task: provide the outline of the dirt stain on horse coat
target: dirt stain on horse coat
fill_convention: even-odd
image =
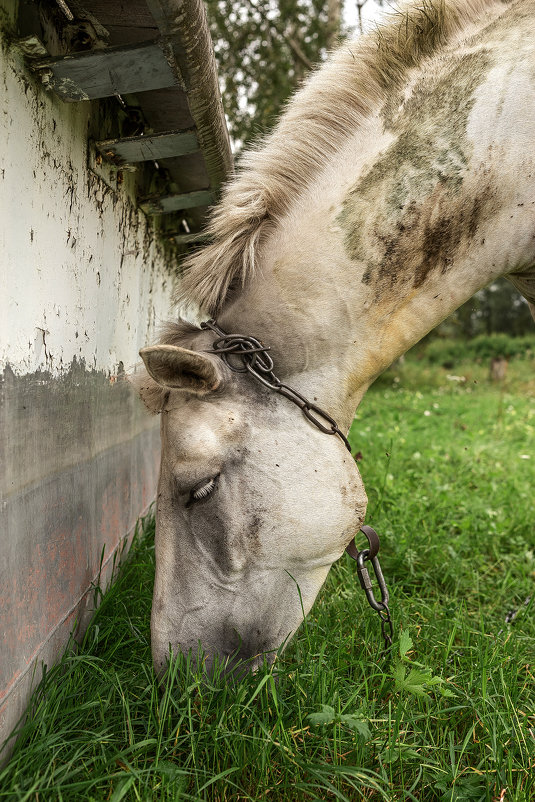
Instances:
[[[467,136],[467,125],[475,100],[475,91],[487,75],[492,63],[488,52],[479,50],[450,57],[434,76],[422,78],[396,115],[393,111],[394,106],[400,107],[400,98],[394,103],[391,97],[384,109],[384,129],[396,132],[398,137],[348,194],[338,220],[346,231],[345,246],[352,259],[366,264],[362,282],[373,287],[377,298],[399,291],[399,285],[420,287],[432,272],[447,273],[456,253],[475,236],[481,219],[485,219],[496,200],[489,175],[479,175],[477,195],[466,191],[463,187],[471,156],[471,145]]]

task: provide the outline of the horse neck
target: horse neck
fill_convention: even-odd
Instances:
[[[309,210],[288,223],[294,234],[281,225],[265,245],[257,274],[238,298],[224,308],[219,320],[224,329],[256,336],[272,349],[276,370],[283,379],[314,399],[339,420],[340,425],[349,425],[355,410],[368,387],[383,370],[494,276],[486,270],[492,259],[468,267],[467,259],[453,264],[447,274],[438,271],[420,286],[414,286],[414,278],[408,277],[399,283],[393,282],[393,274],[387,275],[382,282],[368,282],[366,278],[367,264],[348,258],[341,228],[322,205],[322,210]]]
[[[440,61],[435,74],[416,77],[401,102],[400,109],[387,120],[384,110],[363,124],[273,228],[258,255],[258,272],[237,299],[226,305],[222,319],[232,328],[255,334],[271,345],[281,374],[348,424],[366,388],[388,365],[481,288],[503,274],[535,265],[532,211],[535,200],[532,147],[535,136],[535,119],[525,114],[526,105],[535,108],[534,82],[530,76],[535,63],[532,41],[514,35],[515,47],[507,43],[508,30],[492,47],[459,51]],[[499,71],[514,77],[500,82]],[[521,44],[524,50],[520,62],[516,53]],[[418,94],[412,106],[411,94]]]

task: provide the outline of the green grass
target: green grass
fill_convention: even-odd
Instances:
[[[462,382],[446,378],[449,371],[411,359],[385,375],[368,394],[352,426],[351,436],[369,496],[368,520],[382,535],[381,563],[391,591],[396,637],[393,662],[380,662],[380,627],[358,584],[354,563],[345,556],[333,569],[311,615],[273,669],[262,670],[233,686],[202,680],[180,659],[174,666],[160,694],[150,664],[149,621],[154,564],[153,523],[147,520],[115,585],[106,594],[80,649],[68,651],[60,665],[48,672],[35,695],[12,760],[0,775],[0,800],[215,800],[408,800],[450,802],[530,802],[535,799],[535,630],[532,601],[535,572],[533,513],[535,399],[533,361],[517,359],[510,366],[507,382],[499,389],[488,385],[485,366],[459,365],[451,372],[467,378]],[[519,610],[512,624],[504,621],[511,609]]]

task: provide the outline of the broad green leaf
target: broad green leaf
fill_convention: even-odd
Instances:
[[[435,788],[438,791],[442,791],[440,798],[440,802],[479,802],[482,798],[482,793],[484,790],[481,777],[465,777],[448,780],[442,780],[436,783]]]
[[[322,709],[321,712],[313,713],[307,716],[311,724],[324,724],[322,725],[333,723],[337,717],[334,708],[328,705],[321,705]]]
[[[405,658],[408,652],[413,646],[413,642],[407,630],[401,632],[399,640],[399,646],[400,656],[402,659]]]
[[[408,758],[415,759],[421,759],[421,755],[419,752],[412,748],[403,744],[395,744],[395,745],[387,747],[385,751],[381,753],[381,760],[385,763],[393,764],[400,759],[404,759]]]
[[[367,722],[363,719],[355,715],[345,714],[340,717],[341,722],[347,725],[356,731],[367,741],[370,737],[370,731]]]
[[[455,696],[454,692],[444,686],[444,680],[440,677],[432,673],[431,669],[425,667],[417,668],[411,668],[407,674],[407,669],[403,663],[399,662],[393,668],[392,675],[395,681],[395,686],[397,691],[406,691],[420,697],[428,697],[428,690],[435,687],[443,697],[450,698]]]
[[[407,675],[405,667],[401,664],[397,664],[394,669],[393,674],[397,691],[406,691],[420,697],[428,697],[425,686],[431,678],[431,672],[428,668],[427,670],[411,669]]]

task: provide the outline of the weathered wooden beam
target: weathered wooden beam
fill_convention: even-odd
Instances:
[[[214,193],[210,190],[200,190],[192,192],[153,197],[149,197],[141,200],[140,206],[146,214],[153,215],[164,214],[171,212],[184,210],[190,208],[212,205],[215,201]]]
[[[34,68],[43,71],[43,77],[48,87],[52,88],[64,101],[73,102],[157,89],[181,84],[181,78],[169,43],[161,40],[141,44],[113,47],[71,54],[63,57],[40,62]]]
[[[132,163],[170,158],[189,154],[199,150],[199,144],[194,128],[182,131],[174,131],[145,136],[139,136],[117,139],[104,140],[96,143],[96,147],[105,158],[117,164]]]

